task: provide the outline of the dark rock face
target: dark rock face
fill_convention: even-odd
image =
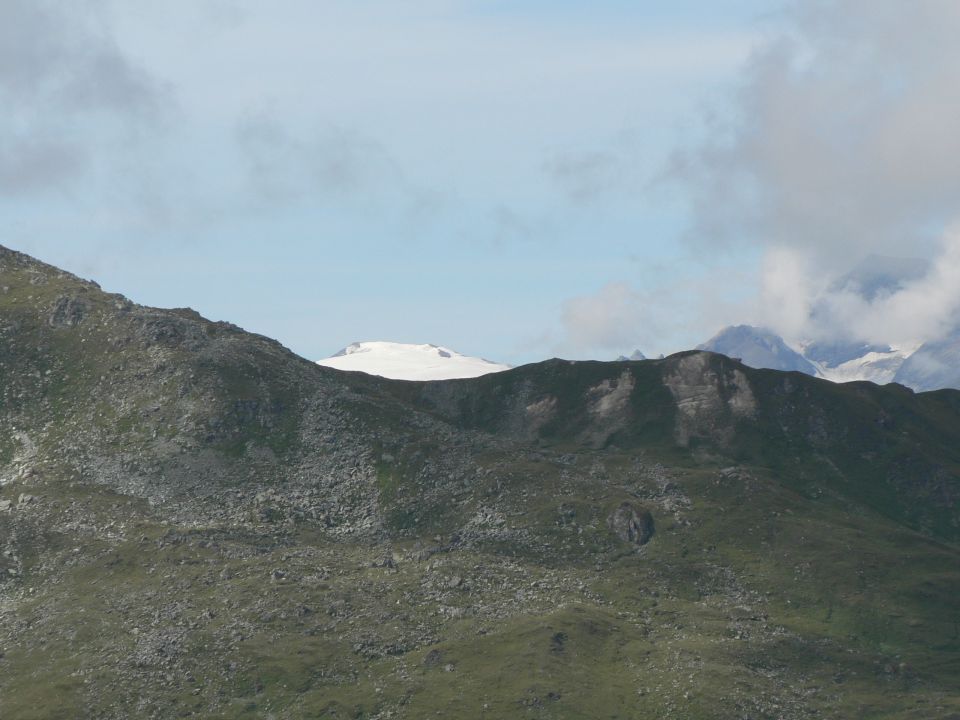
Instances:
[[[434,667],[439,665],[443,658],[442,652],[437,649],[433,649],[424,657],[423,664],[427,667]]]
[[[81,323],[88,309],[87,304],[77,297],[61,296],[57,301],[49,320],[49,324],[54,327],[73,327]]]
[[[647,509],[636,506],[629,502],[623,502],[609,517],[608,522],[611,529],[617,537],[623,541],[641,546],[649,542],[655,531],[653,517]]]

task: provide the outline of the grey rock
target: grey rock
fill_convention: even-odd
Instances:
[[[433,649],[424,657],[423,664],[428,667],[433,667],[439,665],[442,660],[443,655],[441,651],[437,649]]]
[[[88,306],[84,301],[77,297],[65,296],[61,296],[57,300],[48,322],[52,327],[73,327],[80,324],[88,311]]]
[[[608,523],[612,531],[620,540],[641,546],[647,543],[653,537],[655,530],[653,517],[647,509],[637,506],[629,502],[624,502],[608,517]]]

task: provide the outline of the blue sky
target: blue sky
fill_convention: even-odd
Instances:
[[[794,101],[814,119],[841,92],[810,80],[809,68],[847,62],[814,20],[854,18],[868,6],[853,1],[848,11],[818,0],[814,18],[778,2],[610,2],[326,1],[178,0],[162,2],[6,0],[0,14],[0,94],[9,110],[0,127],[9,141],[0,151],[0,242],[89,277],[144,304],[187,307],[276,338],[305,357],[320,358],[360,339],[431,342],[514,364],[555,356],[607,358],[638,348],[651,355],[691,347],[728,322],[781,320],[764,313],[764,290],[784,249],[805,253],[796,265],[845,269],[865,252],[898,250],[896,239],[852,243],[840,254],[791,235],[784,222],[812,185],[802,157],[786,156],[796,137],[776,135],[785,122],[773,111]],[[943,224],[954,197],[940,191],[954,180],[945,175],[892,222],[927,254]],[[784,191],[761,199],[767,215],[755,222],[742,178]],[[799,33],[807,45],[778,66],[781,43]],[[897,188],[880,187],[864,201],[863,218]],[[769,74],[797,96],[771,97]],[[804,237],[829,237],[812,220]],[[855,180],[827,167],[838,184]],[[943,8],[930,0],[932,25]],[[761,103],[760,121],[744,114]]]

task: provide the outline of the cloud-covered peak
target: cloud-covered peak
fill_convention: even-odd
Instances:
[[[919,281],[928,274],[932,265],[927,259],[908,257],[894,257],[874,254],[870,254],[861,261],[851,270],[834,281],[829,288],[832,292],[852,292],[872,303],[880,297],[895,295],[911,283]]]
[[[817,375],[816,367],[798,352],[786,344],[784,340],[768,329],[744,325],[726,327],[705,343],[699,345],[697,349],[715,352],[739,359],[751,367],[801,372],[812,375]]]
[[[691,237],[699,247],[757,247],[763,258],[754,320],[792,341],[870,345],[917,343],[942,337],[950,330],[960,306],[960,241],[952,227],[960,217],[960,133],[960,93],[956,93],[956,68],[960,63],[960,5],[950,0],[843,2],[791,2],[777,31],[755,50],[726,106],[714,108],[703,143],[678,155],[673,169],[689,190],[693,215]],[[898,260],[919,254],[924,260]]]

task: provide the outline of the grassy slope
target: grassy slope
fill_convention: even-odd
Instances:
[[[960,553],[869,513],[848,511],[796,495],[769,478],[720,479],[715,473],[689,471],[675,480],[694,503],[677,517],[657,510],[657,537],[639,554],[588,529],[586,544],[552,554],[509,543],[418,556],[415,541],[389,544],[396,567],[379,567],[385,546],[334,542],[304,532],[277,542],[266,527],[252,534],[200,528],[178,531],[144,519],[127,528],[125,541],[48,537],[42,555],[63,569],[28,568],[22,579],[25,590],[12,615],[15,634],[1,661],[4,717],[71,717],[133,707],[144,698],[144,715],[196,714],[202,717],[258,717],[268,710],[290,717],[372,717],[389,709],[403,717],[609,717],[654,716],[700,717],[945,717],[960,710],[956,678],[960,663],[956,594],[960,584]],[[586,528],[620,500],[622,488],[581,488],[571,494]],[[136,518],[126,500],[92,494],[76,498],[89,509],[116,516],[116,502]],[[557,505],[555,495],[529,493],[526,506],[533,527]]]

